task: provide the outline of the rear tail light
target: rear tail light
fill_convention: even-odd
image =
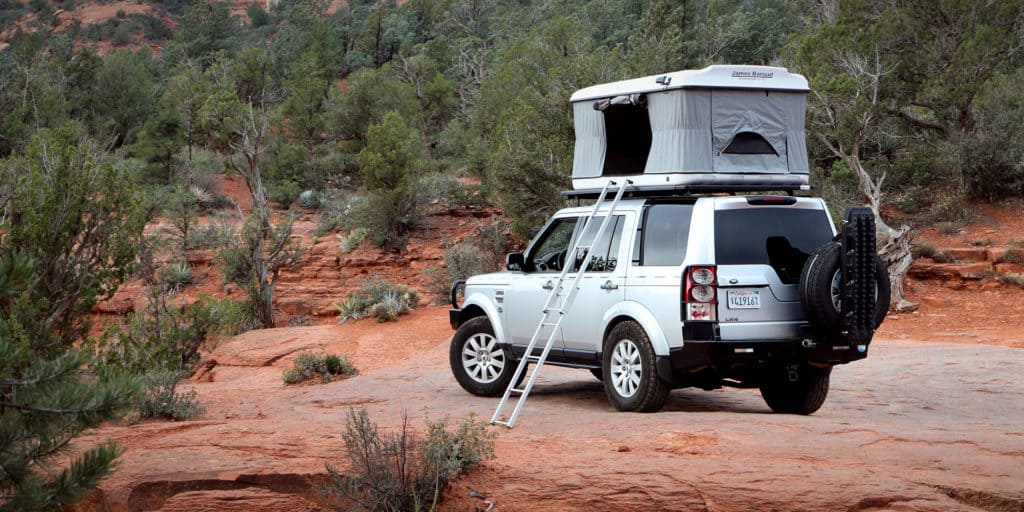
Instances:
[[[686,269],[684,277],[684,285],[685,321],[717,321],[716,309],[717,297],[717,274],[715,266],[691,266]]]

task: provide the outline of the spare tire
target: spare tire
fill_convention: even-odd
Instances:
[[[812,253],[805,263],[801,273],[800,284],[800,297],[806,318],[813,324],[822,328],[830,334],[838,334],[842,331],[841,310],[841,264],[842,248],[840,242],[832,241],[821,246]],[[890,282],[886,268],[880,257],[874,253],[876,293],[874,317],[874,328],[880,326],[888,311],[891,293]]]

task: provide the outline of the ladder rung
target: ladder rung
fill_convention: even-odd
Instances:
[[[563,313],[563,310],[559,308],[550,308],[545,310],[542,312],[546,314],[549,313],[553,313],[553,312],[561,314]]]
[[[525,393],[525,389],[523,388],[511,388],[511,391],[521,393]]]
[[[540,356],[529,355],[524,358],[528,361],[539,361],[541,360]]]
[[[555,326],[559,324],[556,322],[542,322],[542,324],[540,325],[547,326]]]
[[[492,425],[500,425],[505,426],[509,428],[511,428],[511,427],[508,421],[496,420],[491,422]]]

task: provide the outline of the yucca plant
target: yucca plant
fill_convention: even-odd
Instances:
[[[166,293],[174,293],[182,289],[193,282],[193,276],[192,269],[189,263],[185,261],[176,261],[168,264],[161,273],[160,280]]]

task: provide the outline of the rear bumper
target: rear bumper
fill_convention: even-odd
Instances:
[[[811,362],[823,364],[842,364],[866,358],[869,346],[865,344],[861,345],[850,345],[840,342],[832,343],[814,342],[808,340],[789,340],[733,341],[714,341],[710,342],[690,341],[685,343],[683,347],[671,349],[669,356],[663,356],[672,370],[690,371],[705,367],[726,368],[737,366],[762,366],[772,364],[787,364],[805,362]],[[660,363],[663,368],[667,363]]]

